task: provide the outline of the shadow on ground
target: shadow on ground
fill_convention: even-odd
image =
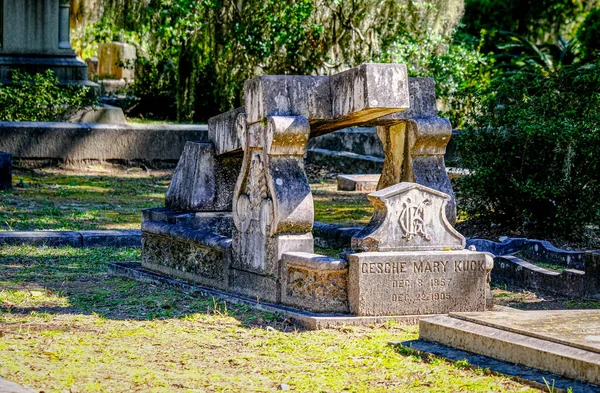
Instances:
[[[115,320],[148,320],[182,318],[195,314],[214,314],[234,317],[247,327],[269,326],[282,331],[292,331],[297,329],[277,315],[253,310],[246,306],[233,305],[213,298],[194,296],[144,283],[108,276],[105,264],[110,261],[140,261],[139,249],[121,249],[101,248],[95,249],[14,247],[5,247],[0,252],[0,319],[3,312],[24,317],[41,315],[70,314],[98,315],[103,318]]]

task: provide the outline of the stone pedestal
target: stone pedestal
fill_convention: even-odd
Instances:
[[[10,70],[16,69],[30,73],[39,73],[51,69],[62,84],[80,84],[97,87],[94,83],[87,81],[87,64],[78,60],[70,45],[69,18],[69,2],[62,0],[2,0],[0,4],[2,8],[0,15],[0,83],[6,84],[11,82]]]
[[[362,316],[383,315],[409,315],[440,314],[458,311],[486,311],[487,268],[486,254],[465,250],[460,251],[392,252],[368,252],[349,255],[348,296],[351,313]]]

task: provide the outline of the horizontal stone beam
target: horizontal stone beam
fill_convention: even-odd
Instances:
[[[236,124],[238,116],[246,116],[245,122],[249,125],[261,122],[269,116],[298,116],[307,118],[311,127],[311,138],[353,125],[359,125],[384,116],[409,109],[409,84],[405,65],[397,64],[365,64],[332,76],[292,76],[264,75],[245,81],[245,106],[214,117],[209,120],[209,138],[215,146],[215,151],[218,155],[242,151]]]

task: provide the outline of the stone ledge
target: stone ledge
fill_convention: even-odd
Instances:
[[[394,321],[401,324],[410,325],[417,325],[422,318],[432,317],[428,315],[386,316],[360,317],[348,314],[322,314],[306,312],[290,307],[257,301],[246,297],[218,290],[191,284],[143,269],[140,263],[108,263],[108,270],[109,274],[151,284],[158,285],[194,296],[201,296],[212,297],[238,305],[245,305],[261,311],[279,315],[284,318],[289,318],[302,327],[309,330],[315,330],[345,326],[369,326]]]
[[[327,271],[335,271],[347,269],[347,262],[344,260],[311,253],[301,252],[287,252],[282,255],[282,260],[289,266],[294,266],[312,270]]]
[[[98,247],[132,247],[139,248],[141,244],[141,231],[137,230],[111,230],[101,231],[20,231],[0,232],[0,245],[27,245],[57,247],[71,246],[76,248],[89,247],[93,248]]]
[[[156,125],[77,123],[43,122],[10,122],[0,121],[0,150],[12,153],[14,159],[32,165],[39,163],[44,164],[48,162],[73,164],[92,162],[142,162],[153,167],[175,166],[187,141],[207,141],[207,125]]]
[[[500,360],[536,368],[591,383],[600,384],[600,353],[594,352],[563,344],[543,338],[539,338],[513,332],[494,324],[478,323],[443,315],[430,318],[420,321],[420,339],[454,347],[459,349],[493,357]],[[494,318],[510,319],[510,317],[497,314]],[[529,312],[520,314],[524,316],[533,314]],[[552,323],[549,318],[546,323]],[[476,313],[464,313],[467,315]]]
[[[194,229],[180,225],[167,224],[159,221],[146,221],[142,223],[142,232],[147,232],[151,234],[172,237],[176,238],[181,241],[193,242],[200,246],[222,251],[227,251],[230,249],[232,240],[230,238],[213,233]]]
[[[469,365],[484,369],[488,369],[492,372],[507,375],[512,377],[517,381],[529,385],[543,391],[547,390],[545,380],[555,387],[557,393],[564,393],[571,387],[573,392],[584,393],[598,393],[598,387],[571,379],[565,378],[555,374],[517,365],[513,363],[509,363],[485,356],[449,347],[441,344],[419,340],[413,340],[402,342],[390,342],[389,344],[393,346],[400,346],[414,351],[419,355],[431,354],[448,359],[453,362],[467,360]]]

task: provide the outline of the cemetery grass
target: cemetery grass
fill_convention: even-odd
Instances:
[[[206,298],[191,297],[162,288],[107,276],[105,262],[140,260],[139,249],[92,249],[13,247],[0,248],[0,375],[39,392],[98,392],[275,391],[286,385],[293,391],[316,392],[388,392],[533,392],[540,391],[487,371],[469,366],[465,362],[451,363],[439,358],[416,356],[409,350],[391,346],[390,342],[417,339],[418,329],[392,323],[362,328],[350,327],[317,331],[303,331],[276,316]]]
[[[139,168],[121,169],[107,169],[97,167],[85,170],[51,169],[29,170],[18,169],[13,172],[13,191],[0,191],[0,229],[7,230],[80,230],[103,229],[140,229],[141,209],[164,205],[164,196],[171,178],[171,171],[147,171]]]
[[[72,230],[139,229],[141,222],[141,209],[164,206],[164,196],[170,182],[172,171],[151,171],[138,168],[121,169],[114,167],[108,169],[100,166],[75,170],[55,168],[33,170],[23,169],[13,170],[13,191],[0,191],[0,230]],[[334,183],[311,183],[314,192],[315,210],[315,220],[344,225],[363,225],[367,223],[372,213],[372,207],[364,193],[338,192]]]

